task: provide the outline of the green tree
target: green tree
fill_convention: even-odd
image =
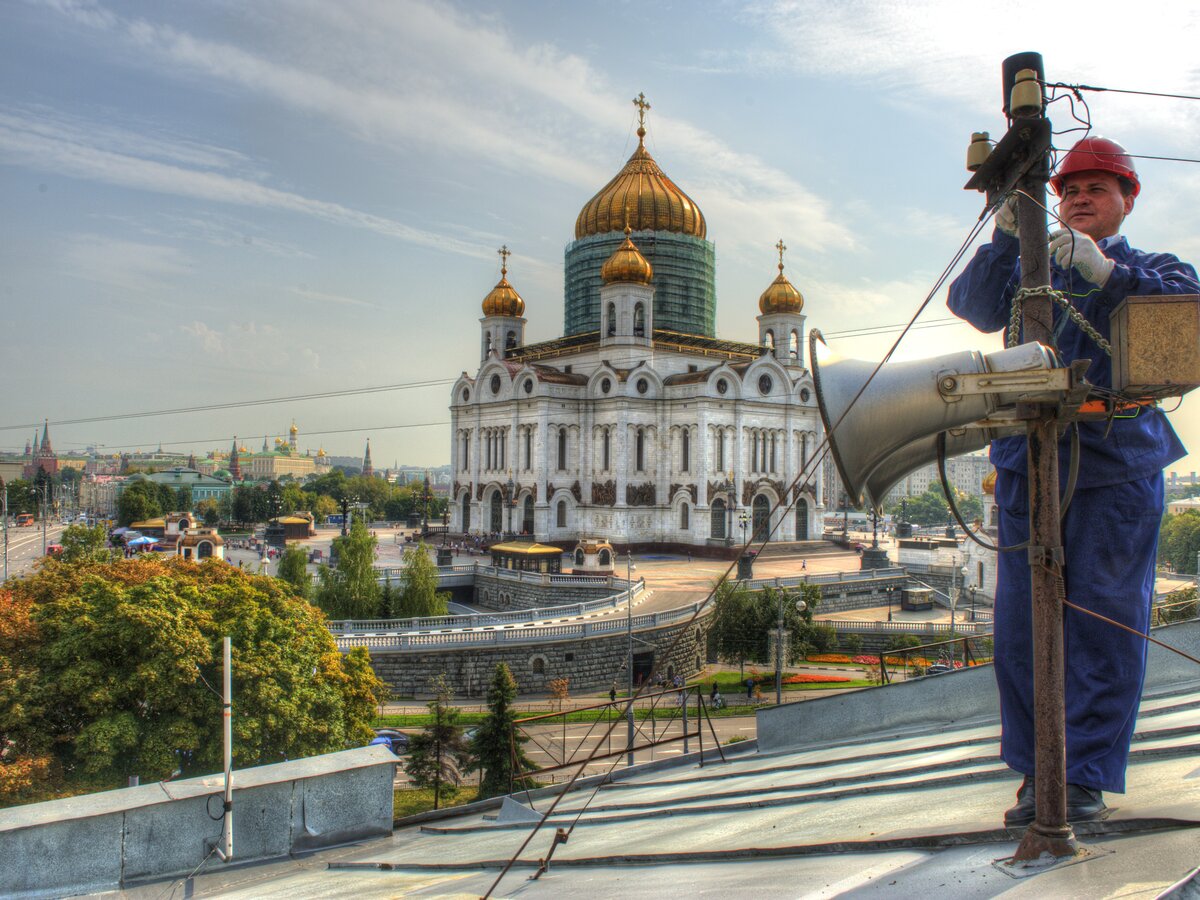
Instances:
[[[757,604],[743,583],[724,580],[716,588],[709,637],[717,656],[726,660],[737,660],[743,675],[745,660],[757,660],[761,641],[757,633],[759,629]]]
[[[185,512],[191,512],[193,503],[193,497],[191,488],[185,485],[179,487],[175,492],[174,502],[173,507],[174,511]]]
[[[63,547],[61,561],[65,563],[92,562],[99,562],[107,560],[112,557],[112,552],[108,546],[107,534],[102,526],[89,527],[73,525],[66,528],[62,534],[60,541]]]
[[[507,664],[501,662],[496,665],[487,696],[488,714],[476,731],[471,743],[472,761],[468,771],[481,771],[479,794],[480,799],[511,793],[515,789],[532,786],[530,779],[516,777],[519,773],[534,768],[522,749],[528,738],[517,730],[515,723],[516,715],[513,705],[518,694],[518,686]]]
[[[1160,531],[1158,558],[1160,562],[1169,564],[1175,572],[1183,574],[1196,574],[1197,552],[1200,552],[1200,511],[1190,510],[1184,513],[1165,516]]]
[[[207,498],[200,501],[196,504],[195,512],[207,527],[216,527],[220,522],[221,517],[219,501],[213,498]]]
[[[427,546],[423,542],[404,552],[404,566],[401,576],[401,584],[398,592],[398,603],[391,608],[391,615],[400,618],[411,618],[440,616],[447,615],[450,592],[437,592],[438,578],[437,567],[430,558]]]
[[[142,521],[163,515],[164,511],[161,502],[157,485],[151,482],[139,479],[128,484],[121,493],[117,502],[117,516],[118,524],[126,527],[136,521]]]
[[[322,566],[319,571],[319,584],[316,594],[316,603],[333,619],[369,619],[379,616],[381,594],[374,566],[376,540],[361,522],[355,522],[347,536],[333,539],[332,553],[337,557],[337,568]]]
[[[433,721],[411,739],[405,769],[415,788],[432,790],[435,809],[439,808],[441,801],[453,794],[461,780],[462,773],[470,763],[470,750],[459,722],[459,710],[451,705],[453,694],[443,674],[430,681],[435,696],[427,705]]]
[[[285,548],[279,562],[277,577],[291,586],[298,596],[308,600],[312,585],[312,581],[307,569],[307,554],[301,545],[293,544]]]
[[[220,770],[219,701],[204,684],[220,684],[221,637],[232,637],[234,676],[234,758],[236,767],[256,766],[366,744],[381,687],[362,654],[340,655],[320,613],[273,578],[251,575],[213,559],[198,566],[173,557],[152,559],[51,565],[9,587],[27,607],[33,627],[18,650],[14,666],[26,675],[17,702],[0,704],[0,733],[12,740],[17,758],[50,757],[55,774],[75,792],[122,786],[130,774],[157,781],[178,770],[187,775]],[[0,604],[0,615],[17,604]]]

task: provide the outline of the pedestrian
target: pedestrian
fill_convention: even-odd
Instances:
[[[802,559],[801,564],[801,570],[806,572],[807,568],[806,559]]]
[[[745,680],[744,684],[746,688],[747,699],[751,699],[753,696],[753,691],[755,683],[753,677],[749,677]]]
[[[1141,405],[1134,415],[1078,423],[1079,456],[1076,489],[1061,522],[1067,599],[1144,634],[1149,625],[1157,541],[1164,500],[1163,468],[1187,453],[1160,408]],[[1074,144],[1051,179],[1063,226],[1050,233],[1051,283],[1101,337],[1110,338],[1109,313],[1128,296],[1198,294],[1197,270],[1170,254],[1134,250],[1119,232],[1141,189],[1132,159],[1117,142],[1090,135]],[[1071,822],[1095,820],[1106,814],[1103,791],[1123,792],[1129,750],[1142,689],[1147,649],[1142,638],[1069,608],[1064,614],[1067,819]],[[1001,705],[1001,755],[1007,766],[1024,775],[1015,805],[1004,813],[1006,826],[1026,825],[1035,820],[1035,725],[1029,564],[1025,553],[1000,553],[994,619],[995,669]],[[983,332],[1000,331],[1008,325],[1020,274],[1016,195],[1000,206],[991,243],[983,245],[949,290],[948,308]],[[991,442],[991,460],[997,471],[998,544],[1011,547],[1029,539],[1029,518],[1025,436],[1013,436]],[[1112,387],[1111,358],[1057,305],[1053,310],[1057,352],[1064,366],[1090,359],[1085,380],[1102,391]],[[1058,447],[1063,460],[1070,453],[1066,436]]]
[[[610,702],[616,703],[617,691],[614,683],[610,688],[609,694],[610,698]]]

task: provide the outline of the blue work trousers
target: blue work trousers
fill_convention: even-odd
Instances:
[[[1145,633],[1149,626],[1158,535],[1163,509],[1163,478],[1159,475],[1127,483],[1076,491],[1063,524],[1066,597],[1070,601]],[[1144,639],[1069,608],[1064,615],[1067,782],[1107,791],[1124,792],[1127,760],[1144,679],[1147,644]],[[1001,756],[1010,767],[1026,775],[1035,775],[1035,742],[1030,572],[1026,551],[1000,552],[995,617],[995,669],[1001,704]],[[1018,544],[1028,539],[1028,488],[1024,476],[998,468],[995,495],[999,516],[999,539],[1002,546]]]

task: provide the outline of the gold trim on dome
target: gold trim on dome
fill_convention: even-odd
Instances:
[[[985,477],[982,482],[982,492],[986,495],[994,495],[997,476],[996,470],[992,469]]]
[[[760,312],[764,315],[782,313],[799,313],[803,308],[804,300],[802,295],[783,274],[784,265],[783,260],[783,253],[787,248],[781,238],[775,246],[779,255],[778,269],[779,273],[776,278],[760,297],[759,304]]]
[[[507,258],[512,254],[504,244],[497,252],[502,261],[501,274],[501,279],[483,300],[482,307],[484,316],[497,316],[520,317],[524,314],[525,303],[506,278],[507,270]]]
[[[648,285],[653,277],[653,268],[630,239],[631,228],[626,224],[624,242],[601,267],[601,277],[604,284],[619,283],[633,283]]]
[[[651,107],[642,93],[633,102],[638,109],[638,147],[619,173],[584,206],[576,220],[575,239],[617,231],[626,223],[635,231],[662,231],[690,235],[702,239],[706,237],[706,225],[704,217],[698,206],[665,174],[645,148],[645,111]]]

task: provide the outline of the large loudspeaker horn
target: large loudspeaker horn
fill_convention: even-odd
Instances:
[[[832,357],[818,352],[819,330],[810,331],[810,358],[819,406],[834,459],[849,499],[856,506],[863,506],[868,480],[874,471],[894,454],[903,453],[877,484],[872,482],[872,497],[889,477],[897,480],[908,472],[900,471],[902,459],[929,459],[927,447],[908,450],[909,445],[986,419],[997,410],[1017,402],[1019,393],[952,394],[943,396],[938,386],[960,375],[1052,369],[1057,365],[1053,353],[1040,344],[1030,343],[988,354],[964,350],[930,359],[884,364],[868,383],[876,362]]]
[[[863,489],[868,507],[881,513],[884,499],[890,490],[910,473],[937,460],[937,434],[917,440],[895,451],[874,468],[864,482]],[[993,440],[1005,436],[1025,433],[1024,424],[998,427],[980,428],[972,427],[948,431],[946,435],[946,457],[950,458],[983,449]]]

